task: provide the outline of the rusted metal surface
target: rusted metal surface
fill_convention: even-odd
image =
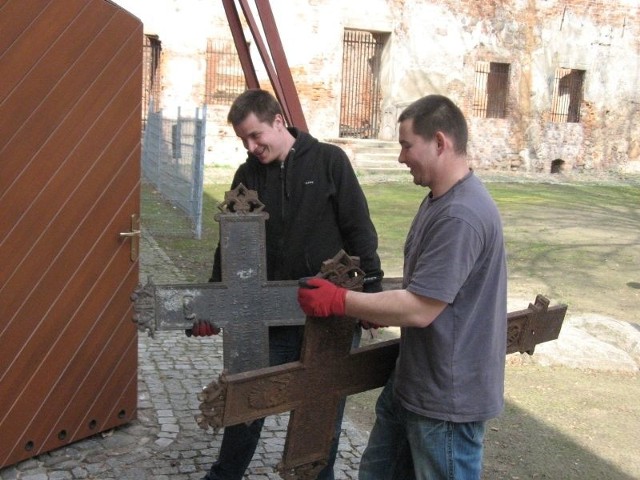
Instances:
[[[567,305],[559,305],[549,308],[549,300],[541,295],[537,295],[534,303],[524,310],[508,313],[507,342],[507,354],[518,352],[523,353],[534,354],[535,345],[557,339],[559,335],[567,310]]]
[[[225,194],[225,199],[219,206],[221,212],[215,216],[220,225],[220,236],[222,281],[202,284],[177,284],[155,285],[151,278],[145,286],[139,285],[133,295],[135,314],[134,319],[142,331],[147,331],[152,335],[157,330],[183,330],[191,327],[195,320],[204,319],[223,330],[223,357],[225,371],[235,373],[269,366],[268,327],[280,325],[302,325],[306,321],[297,301],[297,281],[266,281],[265,222],[268,216],[255,191],[249,190],[242,185]]]
[[[219,381],[211,384],[200,394],[202,415],[197,420],[202,428],[227,426],[274,414],[291,411],[283,458],[278,468],[284,479],[315,479],[318,473],[326,464],[334,432],[339,403],[346,396],[382,386],[393,369],[398,352],[398,340],[351,351],[352,337],[356,320],[337,317],[322,319],[307,317],[302,355],[300,361],[256,371],[231,375],[223,374]],[[363,277],[360,273],[357,259],[340,252],[336,257],[324,263],[320,275],[346,288],[361,289]]]
[[[222,374],[218,380],[205,387],[199,396],[201,415],[196,419],[203,430],[212,427],[216,430],[222,427],[249,421],[266,416],[291,411],[287,437],[282,461],[277,468],[284,479],[312,480],[326,464],[331,444],[338,403],[342,397],[383,386],[394,367],[399,350],[399,340],[387,341],[351,351],[350,342],[354,320],[347,321],[343,318],[331,317],[324,319],[308,317],[301,361],[288,364],[235,375]],[[549,300],[538,294],[535,303],[525,310],[513,312],[508,315],[507,353],[518,351],[532,353],[536,344],[556,339],[567,309],[566,305],[548,308]],[[349,268],[341,261],[337,268]],[[398,279],[392,279],[391,284],[398,285]],[[348,283],[353,287],[353,278],[349,277]]]
[[[256,22],[248,0],[238,0],[271,83],[277,98],[281,104],[286,121],[290,126],[294,126],[304,131],[308,131],[305,118],[281,41],[269,1],[255,1],[255,6],[259,14],[261,25]],[[249,88],[259,88],[260,86],[250,53],[236,5],[235,0],[223,0],[223,4],[246,79]]]

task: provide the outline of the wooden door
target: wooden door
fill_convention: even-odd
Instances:
[[[137,332],[133,323],[130,296],[138,281],[138,262],[130,253],[138,238],[119,235],[130,231],[132,218],[139,214],[142,32],[141,22],[114,4],[104,0],[4,0],[0,2],[0,406],[0,468],[133,420],[136,414],[137,386]]]

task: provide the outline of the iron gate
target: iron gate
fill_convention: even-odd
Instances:
[[[380,89],[379,78],[382,50],[384,42],[384,34],[345,29],[343,45],[342,83],[339,137],[361,138],[368,139],[377,138],[380,119]]]
[[[498,63],[483,61],[479,61],[476,65],[476,71],[474,95],[473,112],[474,116],[484,118],[505,118],[506,114],[509,82],[509,77],[510,65],[505,63]]]
[[[582,70],[576,70],[565,68],[557,68],[555,77],[551,116],[552,123],[576,123],[580,121],[580,107],[582,100],[582,92],[585,72]]]

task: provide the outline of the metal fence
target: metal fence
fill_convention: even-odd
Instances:
[[[142,175],[145,181],[151,184],[160,195],[186,215],[192,225],[191,232],[196,239],[200,239],[202,232],[202,212],[203,178],[205,143],[206,107],[196,110],[194,117],[183,117],[179,108],[176,118],[163,118],[163,111],[155,112],[150,107],[143,137],[142,158]]]

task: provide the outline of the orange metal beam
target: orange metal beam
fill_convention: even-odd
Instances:
[[[275,94],[282,106],[287,123],[304,131],[308,131],[306,122],[297,91],[295,87],[272,11],[268,0],[254,0],[261,20],[262,32],[256,21],[251,10],[248,0],[238,0],[263,63],[266,69]],[[259,83],[239,16],[235,0],[222,0],[247,83],[249,88],[259,88]]]

